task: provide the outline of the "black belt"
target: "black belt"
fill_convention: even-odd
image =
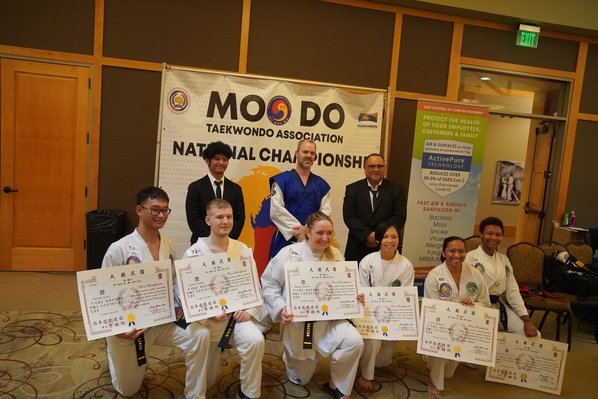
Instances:
[[[490,295],[490,300],[492,304],[498,303],[499,305],[499,319],[502,324],[505,331],[507,331],[508,327],[508,319],[505,305],[499,300],[501,296],[497,295]]]
[[[312,341],[313,335],[313,327],[314,321],[305,321],[304,324],[303,345],[303,349],[312,349],[313,347]],[[346,319],[351,325],[355,327],[355,325],[352,320],[348,319]]]
[[[137,362],[138,366],[141,366],[147,363],[145,352],[145,343],[144,334],[142,333],[139,337],[135,339],[135,343]]]
[[[229,320],[220,340],[217,346],[221,348],[221,352],[225,350],[229,345],[229,341],[234,331],[235,325],[236,325],[236,321],[233,316],[234,314],[235,313],[231,313]]]
[[[313,321],[305,321],[304,324],[303,346],[303,349],[312,349],[313,345],[312,346],[313,330]]]

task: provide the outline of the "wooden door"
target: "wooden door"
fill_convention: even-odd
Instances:
[[[88,165],[89,83],[89,68],[83,67],[20,60],[2,59],[0,66],[1,79],[0,84],[1,107],[0,122],[1,141],[0,164],[0,268],[15,270],[60,270],[65,271],[85,269],[84,252],[86,197],[86,185]]]
[[[550,182],[550,175],[552,146],[555,133],[554,122],[550,122],[541,124],[536,119],[532,123],[529,137],[528,154],[526,162],[525,182],[529,182],[527,190],[523,193],[521,212],[518,220],[518,224],[523,229],[518,229],[517,240],[530,242],[536,244],[538,241],[542,224],[546,222],[544,213],[546,193]]]

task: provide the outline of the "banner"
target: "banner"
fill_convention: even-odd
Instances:
[[[407,207],[407,218],[404,235],[403,253],[416,266],[430,266],[439,264],[443,240],[448,236],[460,236],[464,238],[471,235],[475,221],[488,121],[488,108],[450,103],[419,100],[418,103]]]
[[[336,233],[336,246],[343,248],[346,243],[347,229],[341,216],[345,185],[364,177],[364,163],[366,155],[379,151],[383,124],[384,92],[379,91],[366,94],[355,94],[338,88],[294,83],[277,80],[219,74],[165,67],[163,71],[162,103],[159,141],[158,184],[169,194],[172,213],[163,231],[173,240],[177,254],[181,255],[190,245],[191,233],[186,222],[185,201],[188,185],[206,174],[209,169],[200,155],[207,144],[214,141],[222,141],[232,147],[233,155],[225,175],[242,187],[245,201],[246,220],[240,240],[253,249],[259,274],[265,268],[274,227],[269,217],[269,177],[295,167],[295,150],[300,139],[312,139],[317,145],[317,158],[311,171],[322,177],[330,184],[332,192],[332,217]]]

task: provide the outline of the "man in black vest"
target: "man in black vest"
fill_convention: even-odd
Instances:
[[[224,176],[229,160],[232,156],[232,150],[230,146],[220,141],[216,141],[208,144],[201,154],[208,167],[208,174],[200,179],[193,182],[189,185],[186,200],[186,213],[188,225],[192,232],[191,244],[195,243],[199,237],[208,237],[211,231],[205,220],[207,203],[216,198],[222,198],[229,202],[232,206],[234,218],[234,224],[229,236],[234,239],[238,239],[242,231],[245,219],[245,210],[243,194],[240,186]]]
[[[366,255],[379,249],[379,243],[376,242],[374,233],[378,225],[388,222],[394,224],[400,233],[406,221],[406,201],[405,190],[399,185],[385,178],[385,160],[381,154],[370,154],[366,159],[364,169],[366,178],[347,185],[343,205],[343,219],[349,230],[348,240],[345,251],[345,259],[360,261]]]

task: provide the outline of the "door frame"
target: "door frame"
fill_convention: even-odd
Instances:
[[[570,127],[569,116],[571,112],[573,88],[577,82],[573,79],[548,73],[544,74],[522,72],[515,64],[511,70],[507,64],[499,67],[472,65],[463,62],[459,67],[459,77],[462,69],[476,70],[503,74],[515,77],[519,76],[524,77],[555,81],[565,85],[563,92],[563,97],[559,99],[559,112],[561,116],[493,111],[489,111],[490,114],[504,117],[546,121],[553,121],[558,128],[555,132],[556,136],[551,149],[549,169],[552,171],[550,179],[546,179],[543,209],[544,217],[540,222],[538,230],[538,242],[551,239],[552,235],[553,221],[559,208],[561,179],[562,175],[561,171],[565,155],[566,135]],[[530,185],[525,183],[519,208],[518,226],[524,225],[526,219],[524,205],[528,201]],[[530,148],[530,144],[528,141],[528,150],[525,162],[525,181],[529,184],[534,159],[529,159],[530,151],[533,157],[534,148]],[[515,237],[516,242],[522,241],[522,229],[518,228]]]

